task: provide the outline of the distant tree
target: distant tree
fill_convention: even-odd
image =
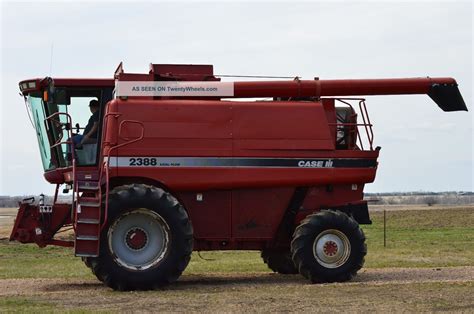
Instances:
[[[429,206],[431,206],[438,203],[438,199],[434,196],[427,196],[425,197],[424,198],[424,203],[428,205]]]

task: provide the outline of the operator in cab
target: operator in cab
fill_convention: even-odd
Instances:
[[[98,128],[99,122],[99,104],[98,100],[90,100],[89,106],[92,116],[90,117],[82,135],[78,134],[73,137],[73,140],[76,148],[81,148],[83,144],[93,144],[97,143]]]

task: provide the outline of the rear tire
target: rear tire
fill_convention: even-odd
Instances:
[[[296,228],[291,245],[292,257],[294,262],[298,269],[300,274],[314,283],[323,282],[342,282],[347,281],[354,277],[358,270],[362,268],[367,250],[365,242],[365,235],[355,220],[344,213],[339,211],[333,211],[325,210],[309,216],[302,221],[300,225]]]
[[[282,274],[298,274],[298,271],[291,257],[291,253],[289,249],[265,249],[261,251],[261,256],[263,260],[271,270],[277,273]]]
[[[184,208],[173,196],[159,188],[153,186],[138,184],[115,187],[109,194],[108,222],[101,235],[100,255],[87,261],[96,277],[114,290],[149,290],[164,286],[176,281],[187,266],[193,249],[193,231],[191,223]]]

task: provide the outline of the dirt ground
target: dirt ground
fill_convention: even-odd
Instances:
[[[474,291],[474,267],[454,267],[431,269],[402,269],[396,268],[374,269],[364,269],[352,282],[341,284],[326,284],[312,285],[298,275],[287,276],[274,274],[258,273],[191,275],[185,275],[175,284],[164,290],[145,292],[115,292],[105,287],[99,281],[74,279],[10,279],[0,280],[0,298],[13,297],[38,303],[46,302],[62,309],[141,311],[234,311],[238,312],[247,311],[347,311],[356,312],[369,310],[390,311],[416,310],[421,311],[446,310],[469,311],[474,310],[474,295],[468,291]]]
[[[361,270],[355,278],[349,282],[341,284],[331,284],[315,285],[315,286],[348,285],[372,285],[377,286],[397,284],[438,283],[463,283],[474,282],[474,266],[467,266],[465,267],[451,267],[427,269],[423,268],[399,268],[365,269]],[[103,291],[110,290],[96,280],[86,281],[79,279],[70,279],[66,280],[58,279],[28,279],[0,279],[0,296],[6,296],[39,295],[65,291]],[[269,284],[276,282],[287,284],[308,284],[305,279],[297,275],[289,275],[285,276],[271,273],[236,273],[228,274],[222,273],[220,274],[192,275],[183,275],[172,289],[180,289],[188,287],[203,285],[214,285],[221,286],[236,285]]]
[[[143,292],[116,292],[106,287],[100,281],[74,278],[66,279],[0,279],[0,299],[31,305],[38,305],[55,310],[129,311],[149,312],[161,311],[170,312],[248,312],[288,311],[309,312],[365,312],[369,311],[412,312],[452,311],[459,312],[474,312],[474,266],[460,267],[420,268],[367,268],[360,271],[357,277],[350,282],[344,283],[312,285],[300,275],[280,275],[272,273],[222,273],[186,274],[181,277],[178,282],[162,290]],[[8,236],[17,209],[0,209],[0,239]]]

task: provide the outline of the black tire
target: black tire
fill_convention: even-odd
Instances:
[[[89,268],[99,281],[103,282],[104,280],[101,273],[96,273],[95,270],[94,264],[97,264],[97,262],[95,258],[91,257],[83,257],[82,260],[87,267]]]
[[[193,248],[193,229],[187,213],[183,207],[173,196],[159,188],[152,186],[140,184],[133,184],[114,188],[109,194],[108,219],[107,225],[102,231],[99,257],[87,259],[96,277],[114,290],[149,290],[162,287],[176,281],[185,269],[189,262]],[[138,234],[143,240],[137,244],[133,239]],[[136,259],[147,259],[141,265]]]
[[[84,263],[88,268],[92,268],[91,262],[89,257],[83,257],[81,258]]]
[[[261,251],[261,256],[263,260],[272,271],[281,274],[298,274],[298,271],[291,257],[291,253],[289,249],[265,249]]]
[[[300,274],[314,283],[331,282],[342,282],[347,281],[354,277],[358,271],[363,267],[364,262],[364,258],[367,252],[367,247],[365,243],[365,235],[355,220],[344,213],[339,211],[334,211],[324,210],[315,214],[307,216],[296,229],[294,233],[291,245],[292,257],[294,262],[298,269]]]

